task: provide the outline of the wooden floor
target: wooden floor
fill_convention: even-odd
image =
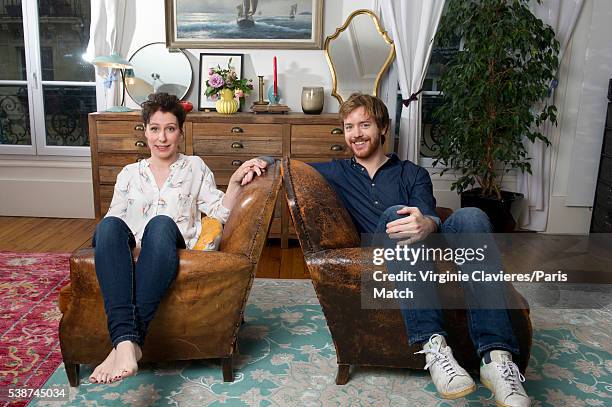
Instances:
[[[70,252],[83,247],[91,247],[91,238],[97,222],[93,219],[70,219],[48,218],[18,217],[0,217],[0,251],[29,252]],[[264,278],[309,278],[301,249],[295,240],[290,241],[290,247],[282,250],[279,239],[269,239],[259,263],[256,276]]]

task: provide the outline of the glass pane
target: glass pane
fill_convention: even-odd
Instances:
[[[24,47],[24,42],[23,21],[21,0],[5,0],[0,2],[0,80],[27,80],[26,71]]]
[[[95,86],[65,86],[43,85],[43,95],[45,110],[46,142],[47,146],[89,146],[88,127],[88,113],[96,111],[96,90]]]
[[[90,15],[90,0],[39,0],[39,30],[41,50],[42,79],[48,81],[78,81],[89,82],[94,81],[94,71],[93,66],[82,59],[82,55],[85,53],[89,39]]]
[[[5,145],[31,145],[30,120],[29,116],[27,87],[24,85],[0,85],[0,144]]]
[[[423,87],[423,91],[444,91],[439,86],[438,82],[445,70],[447,64],[458,51],[459,49],[459,41],[452,47],[444,48],[439,47],[434,44]]]
[[[437,120],[433,118],[432,112],[441,104],[441,96],[429,95],[424,95],[422,99],[423,103],[422,106],[422,133],[420,153],[421,157],[435,158],[438,150],[438,142],[437,138],[439,134],[437,124]]]

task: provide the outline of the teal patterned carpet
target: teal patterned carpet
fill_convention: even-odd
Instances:
[[[137,376],[109,385],[89,384],[86,379],[92,368],[81,367],[82,385],[71,393],[72,401],[63,403],[34,401],[29,405],[120,406],[314,406],[495,406],[490,392],[480,384],[477,391],[466,398],[450,402],[438,398],[426,372],[390,369],[352,369],[350,382],[344,386],[335,386],[336,362],[334,346],[310,281],[282,280],[256,280],[250,298],[245,317],[246,323],[240,331],[239,343],[240,355],[235,361],[236,382],[224,384],[219,366],[215,363],[194,362],[148,365],[142,366]],[[534,343],[525,386],[534,406],[574,407],[591,406],[612,406],[612,308],[598,310],[561,310],[533,309]],[[62,364],[43,387],[68,386],[65,371]]]

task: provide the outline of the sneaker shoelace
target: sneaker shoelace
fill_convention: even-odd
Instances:
[[[517,365],[511,361],[504,361],[499,368],[501,372],[501,376],[504,381],[509,384],[512,392],[522,394],[519,390],[519,382],[524,382],[525,378],[520,372]]]
[[[425,364],[424,370],[426,370],[434,364],[438,362],[446,373],[448,375],[452,378],[459,374],[455,371],[455,368],[451,362],[448,355],[440,352],[440,348],[436,349],[424,349],[414,353],[417,354],[430,354],[434,356],[430,361]]]

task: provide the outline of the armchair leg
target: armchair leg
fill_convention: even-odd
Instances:
[[[350,365],[346,364],[338,364],[338,367],[336,379],[336,384],[339,385],[345,385],[348,381],[349,379]]]
[[[222,366],[223,378],[224,382],[233,382],[234,380],[233,370],[232,365],[232,357],[228,357],[226,358],[222,358],[221,360]]]
[[[72,363],[68,363],[64,362],[66,373],[71,387],[78,387],[79,385],[80,379],[79,375],[80,371],[80,365],[78,364]]]

